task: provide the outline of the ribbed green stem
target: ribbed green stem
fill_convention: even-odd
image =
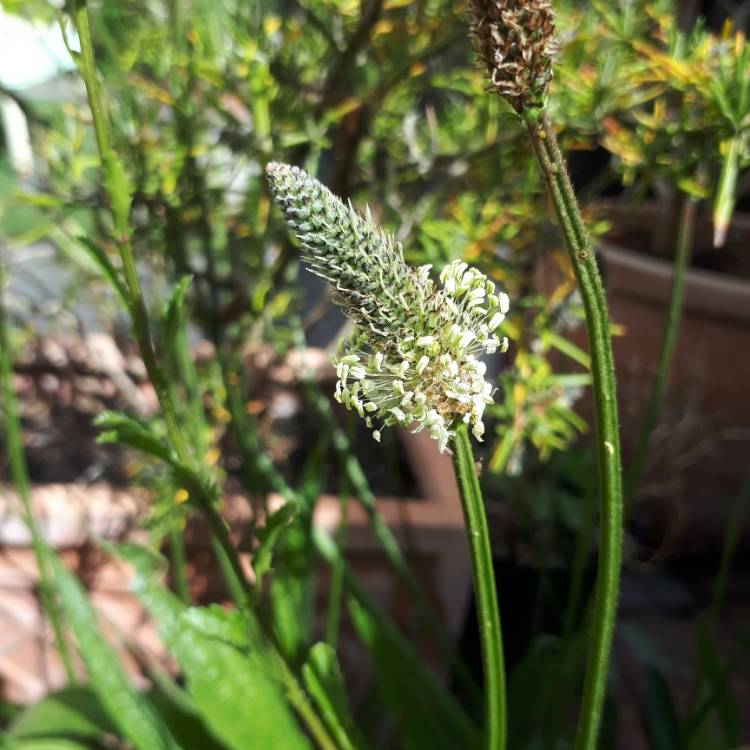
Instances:
[[[599,565],[587,666],[575,745],[576,750],[595,750],[601,722],[619,590],[623,515],[620,448],[614,366],[606,301],[590,237],[583,221],[554,130],[543,110],[527,110],[523,114],[541,170],[546,180],[568,248],[583,301],[591,353],[597,453],[600,485],[601,523]]]
[[[69,649],[65,640],[62,614],[55,600],[49,563],[50,549],[40,533],[31,505],[29,478],[23,450],[20,424],[17,412],[15,395],[12,386],[13,369],[10,345],[9,326],[4,304],[5,276],[3,258],[0,257],[0,390],[2,394],[3,419],[5,434],[5,446],[8,458],[11,479],[20,500],[23,517],[31,535],[32,548],[39,573],[39,593],[42,607],[51,625],[55,647],[62,661],[68,682],[75,683],[75,675]]]
[[[507,730],[504,659],[500,618],[495,581],[491,546],[485,510],[466,424],[460,423],[453,439],[454,467],[463,509],[464,519],[470,551],[484,678],[484,704],[485,708],[484,747],[488,750],[500,750],[505,749]]]
[[[678,336],[683,303],[685,277],[692,249],[697,202],[693,198],[686,197],[683,204],[680,219],[669,303],[657,369],[645,414],[632,460],[625,477],[625,488],[624,495],[626,512],[630,510],[635,502],[639,483],[648,454],[651,435],[656,425],[669,376],[672,359]]]

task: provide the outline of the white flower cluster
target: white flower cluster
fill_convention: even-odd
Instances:
[[[478,357],[507,349],[507,341],[496,334],[508,311],[509,301],[484,274],[456,260],[440,273],[440,288],[430,277],[430,266],[410,267],[404,262],[401,247],[365,218],[330,193],[324,186],[297,168],[272,163],[267,169],[272,191],[287,221],[301,241],[312,270],[332,282],[338,301],[357,325],[342,354],[334,359],[338,377],[335,398],[347,408],[358,411],[379,441],[381,427],[399,424],[416,432],[426,428],[444,452],[458,419],[470,425],[474,436],[481,441],[484,430],[482,419],[485,406],[492,402],[492,385],[484,379],[486,366]]]
[[[424,296],[433,299],[434,310],[423,327],[401,330],[389,345],[373,341],[366,331],[358,331],[348,344],[346,353],[335,361],[338,379],[335,398],[348,408],[356,410],[374,430],[374,438],[380,439],[379,425],[388,426],[398,424],[417,432],[426,428],[443,451],[453,433],[451,427],[458,418],[471,425],[474,436],[481,440],[484,430],[482,419],[485,406],[492,402],[492,385],[485,380],[486,365],[478,359],[479,355],[507,349],[507,339],[500,339],[495,332],[508,312],[508,297],[504,294],[494,295],[494,285],[481,273],[461,262],[452,262],[441,273],[442,289],[434,289],[428,276],[430,265],[418,268],[419,279],[430,291]]]

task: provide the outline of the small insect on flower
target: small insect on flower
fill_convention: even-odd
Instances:
[[[355,324],[354,332],[334,361],[338,380],[335,391],[337,401],[360,414],[379,442],[382,428],[398,424],[417,432],[425,428],[444,452],[458,419],[470,425],[474,436],[481,441],[484,430],[482,419],[485,406],[492,402],[492,386],[485,379],[486,366],[478,357],[507,349],[507,340],[496,333],[509,309],[509,299],[484,274],[457,260],[446,266],[440,275],[440,287],[430,277],[431,265],[414,268],[406,264],[401,245],[373,223],[368,210],[364,217],[332,194],[326,187],[297,167],[271,162],[266,168],[271,191],[287,223],[302,245],[305,260],[313,272],[330,282],[335,300]]]

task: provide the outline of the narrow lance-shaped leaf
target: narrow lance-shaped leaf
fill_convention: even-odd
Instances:
[[[94,612],[80,583],[64,566],[58,558],[52,558],[51,563],[55,584],[70,627],[74,634],[93,687],[112,721],[126,739],[138,750],[177,750],[179,746],[159,717],[140,694],[131,685],[115,651],[107,642],[101,632]]]

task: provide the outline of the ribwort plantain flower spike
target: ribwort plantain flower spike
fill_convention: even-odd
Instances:
[[[379,441],[381,428],[398,424],[415,432],[426,429],[444,451],[459,419],[469,425],[474,436],[481,441],[484,430],[482,418],[486,405],[492,402],[492,385],[484,379],[486,366],[478,357],[507,349],[507,341],[496,333],[510,307],[506,293],[496,293],[494,284],[484,274],[460,261],[451,262],[440,274],[440,287],[430,277],[430,265],[413,268],[404,261],[402,246],[373,223],[368,209],[364,217],[331,193],[326,187],[297,167],[271,162],[266,168],[271,191],[287,223],[301,243],[305,260],[313,272],[330,282],[335,299],[356,326],[342,353],[333,357],[338,379],[334,397],[348,409],[357,411]]]
[[[508,100],[517,112],[529,107],[539,107],[543,105],[552,75],[552,65],[558,46],[555,36],[554,17],[549,0],[468,0],[471,37],[480,62],[487,68],[490,80],[489,88]]]

